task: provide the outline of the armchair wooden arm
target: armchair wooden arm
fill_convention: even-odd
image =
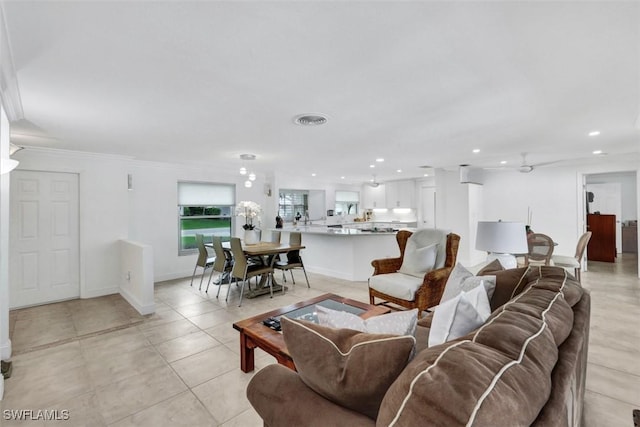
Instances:
[[[421,286],[416,292],[416,302],[419,307],[424,307],[428,308],[438,305],[444,292],[445,286],[453,267],[444,267],[440,269],[433,270],[426,274],[423,280],[423,284]]]
[[[384,274],[392,273],[397,271],[401,268],[402,264],[402,258],[391,258],[377,259],[372,261],[371,264],[374,268],[373,275]]]
[[[407,241],[412,234],[412,232],[405,230],[401,230],[396,234],[396,238],[400,251],[400,256],[395,258],[386,258],[373,260],[370,264],[374,267],[374,271],[373,275],[393,273],[397,271],[401,268]]]

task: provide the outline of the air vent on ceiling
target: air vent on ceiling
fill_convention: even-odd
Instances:
[[[320,114],[302,114],[304,115],[299,115],[294,118],[294,123],[303,126],[313,126],[325,124],[327,121],[327,116]]]

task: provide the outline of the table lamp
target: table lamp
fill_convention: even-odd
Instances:
[[[476,245],[476,249],[488,252],[487,261],[490,262],[497,258],[501,264],[505,269],[517,267],[517,261],[514,254],[524,254],[528,253],[528,247],[525,224],[520,222],[494,221],[479,221],[477,226]]]

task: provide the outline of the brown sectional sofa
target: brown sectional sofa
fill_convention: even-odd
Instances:
[[[542,266],[490,272],[497,275],[497,286],[491,301],[492,314],[484,325],[464,337],[429,348],[427,344],[431,316],[427,316],[419,322],[417,334],[417,354],[406,366],[385,394],[375,419],[344,407],[318,394],[305,384],[297,373],[280,365],[270,365],[254,375],[247,389],[247,397],[268,426],[436,426],[580,426],[585,380],[590,308],[590,294],[562,268]]]

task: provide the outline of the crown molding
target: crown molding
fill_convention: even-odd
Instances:
[[[8,34],[4,9],[3,5],[0,1],[0,97],[10,123],[24,118],[24,114],[18,85],[18,81]]]
[[[22,145],[23,149],[21,152],[28,152],[39,153],[76,158],[90,158],[107,159],[125,161],[131,161],[135,157],[122,155],[102,153],[88,152],[84,151],[68,150],[56,148],[43,147],[27,146]]]

